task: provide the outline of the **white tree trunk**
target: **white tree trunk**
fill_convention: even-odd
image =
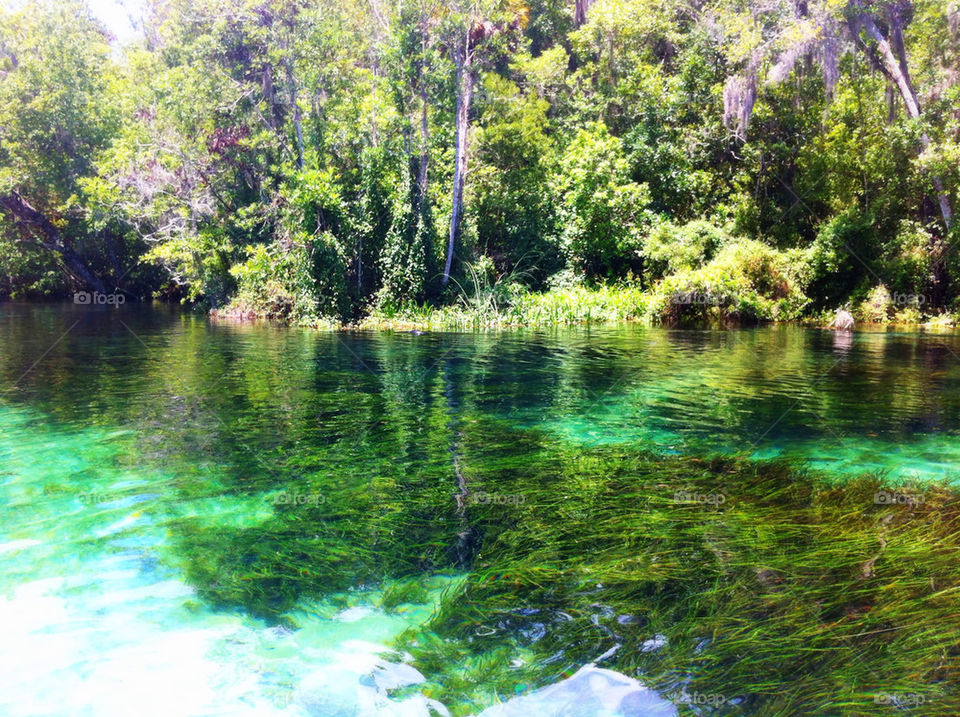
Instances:
[[[450,227],[446,258],[442,281],[442,285],[446,286],[449,282],[456,242],[459,237],[462,217],[464,188],[468,162],[468,149],[469,115],[472,101],[473,85],[472,62],[472,52],[470,46],[470,28],[466,29],[462,50],[455,57],[457,68],[457,87],[455,160]]]
[[[878,54],[877,60],[885,72],[895,84],[904,102],[908,116],[914,119],[920,119],[921,113],[919,102],[911,82],[906,62],[906,54],[902,34],[902,25],[898,15],[892,15],[890,21],[890,32],[893,43],[884,36],[871,16],[867,14],[862,14],[857,17],[856,21],[876,43]],[[942,181],[939,177],[933,175],[932,180],[944,222],[949,231],[952,224],[952,206]],[[925,150],[930,145],[930,137],[924,132],[921,136],[921,142]]]

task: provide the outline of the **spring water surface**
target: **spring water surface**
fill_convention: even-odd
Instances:
[[[0,713],[9,715],[476,714],[551,712],[549,692],[583,668],[596,662],[595,688],[612,696],[607,668],[651,690],[605,707],[585,694],[582,714],[819,714],[955,714],[958,704],[947,679],[956,665],[956,625],[937,622],[955,610],[946,566],[957,528],[937,512],[940,533],[897,543],[876,491],[944,491],[949,506],[960,453],[960,336],[886,332],[841,333],[791,327],[704,331],[635,327],[489,333],[329,333],[224,323],[163,308],[3,305],[0,316]],[[806,473],[777,464],[761,477],[742,466],[782,458]],[[890,581],[909,592],[890,599]],[[914,551],[893,561],[892,550]]]

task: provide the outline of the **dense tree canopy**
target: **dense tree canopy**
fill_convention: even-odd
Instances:
[[[578,284],[624,282],[642,289],[744,287],[774,304],[800,291],[809,310],[904,293],[949,310],[960,293],[954,214],[960,175],[960,5],[938,0],[434,0],[150,0],[141,42],[111,53],[108,34],[82,2],[31,2],[0,17],[0,296],[61,296],[83,287],[238,308],[291,321],[346,320],[383,307],[447,302],[497,286],[505,294]]]

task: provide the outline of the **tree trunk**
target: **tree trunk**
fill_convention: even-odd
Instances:
[[[456,132],[455,163],[450,228],[446,259],[441,285],[446,286],[449,282],[455,245],[460,232],[465,181],[468,163],[467,153],[468,149],[469,116],[472,99],[473,86],[472,53],[470,46],[470,28],[465,31],[463,47],[456,55],[457,77]]]
[[[32,206],[15,191],[0,195],[0,208],[9,215],[14,222],[25,227],[42,248],[59,254],[67,271],[72,277],[98,293],[107,293],[106,288],[99,278],[95,276],[82,259],[65,241],[57,227],[44,215]]]
[[[420,132],[421,138],[421,151],[418,175],[418,190],[421,203],[426,201],[428,185],[429,147],[428,102],[426,88],[421,77],[420,92],[422,105],[421,112]]]
[[[579,27],[585,23],[588,11],[594,0],[575,0],[574,25],[575,27]]]
[[[859,31],[861,27],[876,44],[877,52],[863,46],[867,53],[874,63],[896,86],[904,102],[908,116],[916,120],[920,119],[921,113],[918,99],[910,78],[907,66],[903,34],[902,18],[898,12],[892,12],[889,19],[890,33],[890,41],[885,37],[869,14],[863,13],[851,20],[855,37],[859,39]],[[932,183],[936,192],[942,216],[947,229],[952,227],[952,208],[949,197],[940,178],[933,175]],[[930,144],[930,137],[924,132],[921,136],[921,143],[925,150]]]
[[[293,62],[291,58],[287,58],[285,65],[286,75],[289,91],[289,99],[291,104],[293,120],[295,132],[297,154],[296,154],[298,170],[302,171],[304,167],[304,144],[302,128],[302,117],[298,102],[298,91],[293,70]]]

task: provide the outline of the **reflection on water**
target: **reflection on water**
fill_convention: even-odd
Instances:
[[[951,334],[840,333],[787,327],[729,331],[671,331],[638,327],[485,334],[327,334],[221,323],[163,308],[24,307],[0,306],[0,625],[0,712],[7,714],[416,714],[536,711],[571,693],[585,713],[703,714],[884,713],[903,708],[923,714],[954,714],[958,648],[955,555],[960,524],[953,495],[931,484],[953,484],[960,445],[960,339]],[[822,476],[706,458],[713,455],[802,460]]]

